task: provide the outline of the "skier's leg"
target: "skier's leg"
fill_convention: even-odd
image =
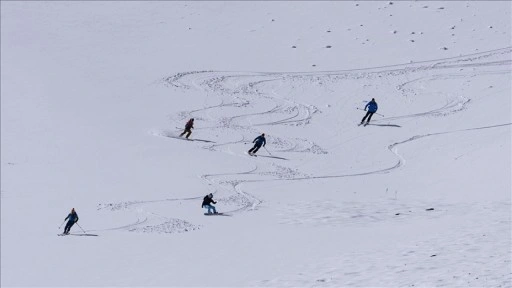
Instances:
[[[70,231],[70,230],[75,223],[76,222],[71,222],[68,229],[68,234]]]
[[[69,232],[70,226],[70,222],[68,221],[66,225],[64,230],[64,234],[67,234]]]
[[[361,121],[362,124],[368,116],[369,116],[370,112],[367,112],[367,113],[363,118]]]
[[[187,130],[185,130],[180,134],[180,138],[181,137],[185,134]]]
[[[367,123],[369,123],[374,113],[375,112],[370,113],[369,111],[370,114],[368,118]]]
[[[207,212],[209,214],[211,214],[211,210],[212,206],[210,205],[206,205],[207,209],[208,209]]]
[[[261,146],[255,146],[255,150],[253,151],[253,155],[254,154],[259,150]]]
[[[213,209],[213,213],[216,214],[217,214],[217,212],[215,206],[211,205],[211,206]]]
[[[255,145],[247,152],[250,153],[254,153],[255,148],[256,150],[256,145]]]

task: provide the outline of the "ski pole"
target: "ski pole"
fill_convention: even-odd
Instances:
[[[375,112],[373,113],[376,114],[380,116],[385,117],[385,116],[379,113]],[[368,111],[366,110],[356,107],[357,110]]]
[[[77,227],[81,227],[80,228],[84,233],[86,233],[84,229],[77,223],[75,223],[79,226]]]
[[[61,227],[66,221],[65,219],[64,222],[60,225],[58,229],[61,229]]]
[[[263,146],[264,148],[270,156],[274,156],[265,148],[267,147]]]

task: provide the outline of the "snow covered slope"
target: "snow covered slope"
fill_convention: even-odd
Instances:
[[[1,286],[199,286],[328,287],[381,286],[511,287],[511,122],[511,6],[509,2],[148,2],[1,2]],[[73,206],[81,219],[71,232],[98,236],[56,236],[63,230],[61,224]],[[200,207],[203,196],[213,192],[217,209],[227,216],[205,217]],[[374,97],[380,106],[369,126],[357,126],[365,112],[360,110]],[[254,138],[265,132],[268,144],[253,157],[246,155]],[[196,118],[191,141],[176,138],[189,118]]]

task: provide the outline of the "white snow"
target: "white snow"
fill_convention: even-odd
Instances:
[[[191,2],[1,1],[1,286],[71,286],[334,287],[512,287],[511,246],[511,95],[511,2],[447,1],[265,2]],[[57,237],[64,227],[58,228],[73,206],[81,219],[71,232],[99,235]],[[229,216],[205,217],[200,206],[203,196],[213,192],[217,209]],[[369,126],[357,126],[365,112],[360,110],[373,97],[380,105]],[[254,158],[245,154],[254,138],[263,132],[267,135],[267,144]],[[175,139],[188,119],[196,118],[191,141]]]

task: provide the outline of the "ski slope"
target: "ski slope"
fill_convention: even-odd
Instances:
[[[1,14],[1,286],[90,287],[122,286],[211,287],[512,287],[511,192],[511,95],[511,6],[509,2],[363,1],[343,2],[2,2]],[[222,216],[205,217],[200,206],[203,197],[211,192]],[[64,219],[73,207],[81,218],[70,235],[59,237]],[[380,107],[368,126],[359,126],[366,103],[374,97]],[[266,133],[267,143],[253,158],[246,154],[259,134]],[[190,141],[178,137],[189,118],[196,119]]]

